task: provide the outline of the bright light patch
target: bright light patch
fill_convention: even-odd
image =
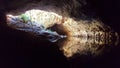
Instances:
[[[33,22],[36,22],[31,24],[33,24],[37,26],[40,26],[41,24],[46,28],[50,27],[57,23],[61,23],[62,21],[62,16],[59,15],[53,12],[49,12],[41,10],[33,9],[31,10],[29,10],[22,14],[17,16],[13,16],[15,17],[18,17],[22,19],[24,23],[28,22],[29,20]],[[12,17],[12,15],[9,15],[8,13],[7,17],[10,17],[8,16]]]

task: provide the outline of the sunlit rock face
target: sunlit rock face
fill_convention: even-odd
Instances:
[[[6,14],[7,21],[7,25],[12,28],[30,33],[31,33],[36,36],[42,36],[52,42],[58,42],[58,45],[60,49],[66,57],[71,58],[69,57],[74,57],[82,55],[88,55],[97,56],[103,53],[105,52],[103,51],[109,51],[110,47],[114,45],[117,45],[118,41],[118,34],[115,32],[114,32],[112,28],[104,24],[103,23],[101,20],[99,20],[92,18],[90,20],[86,19],[75,19],[75,17],[71,17],[70,13],[72,12],[75,16],[77,13],[80,17],[85,14],[81,14],[75,9],[82,7],[81,3],[76,0],[71,0],[67,2],[64,3],[64,1],[63,2],[59,2],[64,6],[55,6],[54,2],[51,1],[50,3],[43,1],[36,3],[33,6],[33,3],[28,4],[24,9],[20,9],[8,12],[7,16]],[[72,6],[68,3],[73,3],[73,5]],[[84,2],[83,0],[83,4],[86,4],[85,0]],[[47,4],[47,5],[44,4],[48,3]],[[74,10],[72,9],[74,8]],[[82,0],[81,1],[82,3]],[[67,9],[69,10],[66,10]],[[72,11],[73,10],[73,13]]]
[[[7,21],[7,25],[12,28],[23,31],[27,32],[36,36],[42,36],[52,42],[55,42],[59,39],[65,37],[65,36],[60,35],[54,31],[53,31],[46,29],[52,26],[56,23],[61,21],[62,17],[54,13],[50,12],[43,11],[39,10],[33,10],[35,9],[24,12],[26,13],[17,16],[9,15],[10,14],[6,15]]]

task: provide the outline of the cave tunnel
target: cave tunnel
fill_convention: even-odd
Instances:
[[[20,0],[0,0],[0,54],[0,67],[3,68],[55,68],[108,68],[119,68],[120,66],[120,53],[119,55],[120,49],[119,42],[120,26],[119,21],[120,15],[119,11],[120,7],[119,3],[120,3],[118,0]]]

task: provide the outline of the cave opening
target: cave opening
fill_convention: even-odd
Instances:
[[[7,25],[5,26],[11,27],[6,31],[8,32],[8,36],[5,33],[6,37],[6,38],[11,36],[11,40],[10,44],[13,40],[14,46],[15,44],[18,48],[20,47],[25,50],[26,54],[28,52],[23,48],[25,47],[29,49],[30,46],[35,48],[33,53],[37,54],[40,53],[45,56],[46,54],[49,56],[54,53],[54,48],[56,52],[57,48],[61,53],[56,54],[64,55],[64,60],[68,60],[64,62],[68,62],[70,58],[73,61],[69,63],[74,66],[73,67],[77,68],[77,66],[80,67],[79,64],[83,66],[88,63],[88,65],[94,65],[94,63],[99,65],[99,64],[100,59],[105,58],[108,58],[104,55],[111,53],[111,50],[114,50],[114,48],[120,49],[117,47],[119,40],[119,31],[115,25],[115,24],[112,25],[112,21],[117,19],[113,19],[106,15],[104,18],[104,14],[107,14],[108,10],[104,13],[105,10],[101,10],[107,7],[101,8],[99,3],[98,5],[99,0],[96,4],[94,0],[93,1],[77,0],[62,0],[57,3],[56,4],[57,0],[50,0],[30,1],[28,2],[27,0],[18,4],[16,4],[20,1],[15,0],[16,6],[10,2],[6,2],[11,6],[6,6],[6,11],[7,9],[6,16],[5,16],[7,20],[6,19]],[[38,37],[37,42],[33,42],[37,40],[32,38],[33,36]],[[30,34],[32,34],[30,38],[25,38]],[[45,61],[39,58],[42,55],[40,55],[36,57],[43,61]],[[41,40],[46,39],[50,41],[43,41]],[[50,44],[50,48],[53,47],[53,50],[48,48]],[[11,28],[14,29],[12,32],[8,30],[11,30]],[[21,36],[22,32],[26,34]],[[107,16],[107,20],[103,19]],[[50,62],[50,58],[46,57]],[[99,58],[99,61],[97,60],[96,62],[96,58]],[[88,4],[92,2],[92,5]],[[54,47],[54,42],[55,43],[55,49]],[[105,57],[100,58],[102,57],[100,56],[105,56]],[[96,7],[100,7],[98,8],[96,10]],[[16,37],[18,38],[16,42]],[[93,10],[90,8],[93,7]],[[10,35],[9,34],[10,32],[12,34]],[[14,31],[16,32],[14,35]],[[65,61],[61,61],[59,62],[63,62]],[[29,51],[33,50],[31,49],[32,50],[27,50]],[[99,13],[98,14],[98,15],[95,14]],[[116,25],[116,26],[120,26],[118,25]],[[21,52],[24,53],[24,52],[25,51]],[[102,5],[103,6],[106,4]],[[112,13],[113,9],[111,12]],[[106,62],[107,64],[107,59]]]

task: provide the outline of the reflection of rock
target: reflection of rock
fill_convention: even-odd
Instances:
[[[89,55],[87,54],[95,56],[102,54],[102,53],[104,50],[108,50],[110,49],[105,49],[105,47],[113,46],[114,45],[118,45],[116,44],[117,42],[118,35],[115,31],[114,33],[113,30],[109,27],[103,24],[99,21],[95,20],[91,21],[75,21],[71,19],[70,20],[68,19],[69,20],[61,25],[65,27],[66,27],[67,30],[66,30],[68,33],[68,38],[66,40],[65,39],[63,43],[59,42],[62,43],[57,45],[59,45],[61,50],[63,51],[65,56],[69,57],[73,57],[75,55]]]

